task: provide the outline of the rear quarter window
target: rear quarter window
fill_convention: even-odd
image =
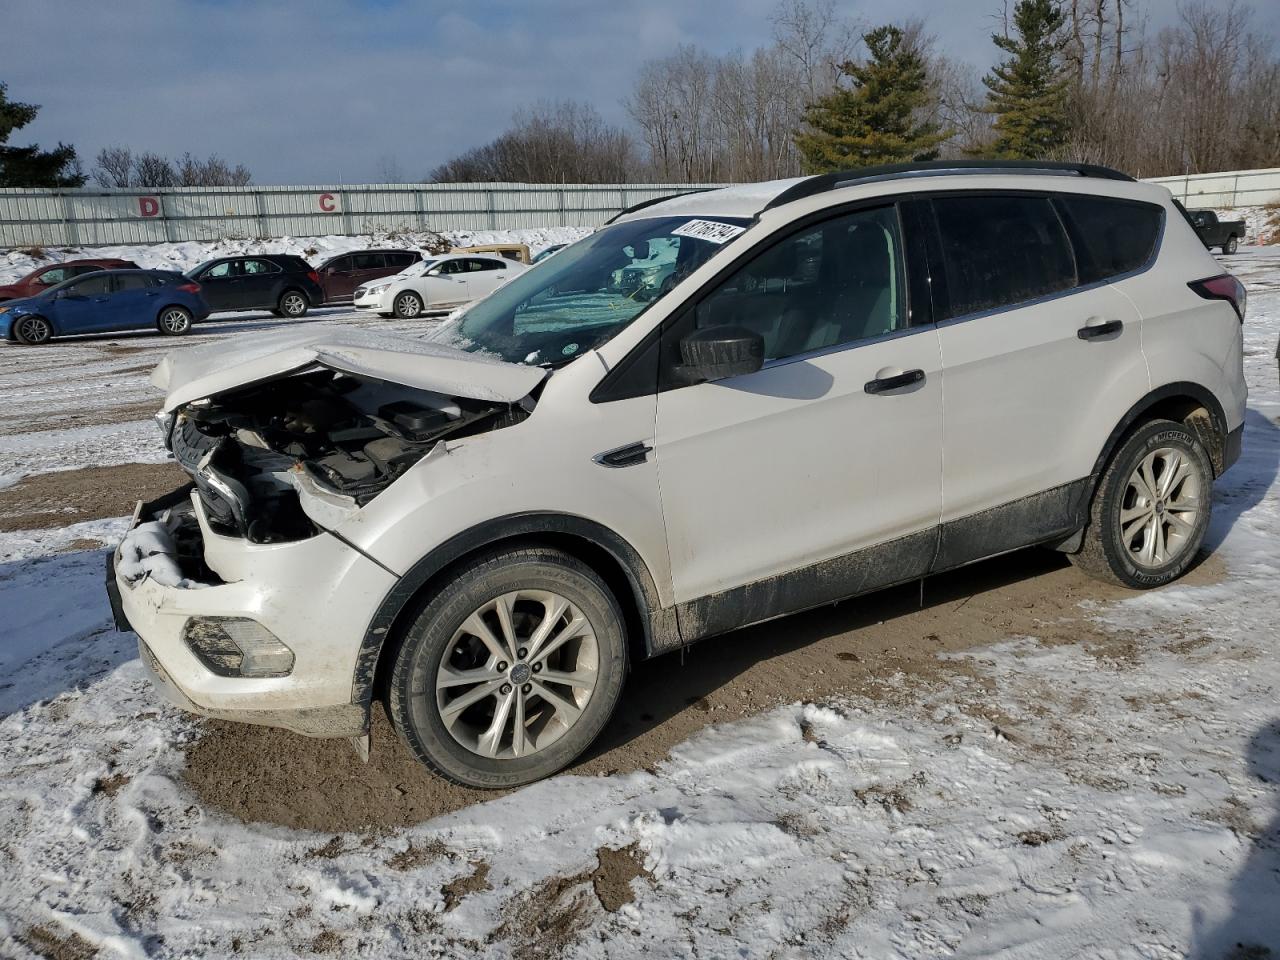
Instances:
[[[949,305],[942,319],[1012,306],[1076,286],[1076,271],[1071,246],[1058,216],[1047,197],[983,194],[970,196],[936,197],[933,202],[942,250]]]
[[[1147,203],[1111,198],[1071,195],[1060,195],[1054,200],[1070,233],[1076,253],[1081,283],[1093,283],[1138,270],[1148,263],[1155,251],[1163,224],[1164,212],[1162,207]]]

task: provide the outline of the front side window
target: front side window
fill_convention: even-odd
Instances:
[[[1154,252],[1163,222],[1163,209],[1153,204],[1103,197],[1062,194],[1055,199],[1070,233],[1076,252],[1081,283],[1092,283],[1137,270],[1148,262]]]
[[[215,265],[207,270],[203,275],[202,279],[212,280],[229,278],[235,275],[236,271],[236,265],[234,261],[226,261]]]
[[[47,286],[55,285],[68,279],[75,274],[70,268],[58,267],[47,271],[37,278],[35,282]]]
[[[557,366],[608,341],[750,225],[746,218],[648,217],[607,226],[530,270],[523,271],[453,321],[442,326],[431,338],[473,351],[491,353],[511,362]]]
[[[1067,289],[1076,284],[1076,272],[1071,248],[1058,216],[1047,198],[1011,195],[977,195],[936,198],[932,201],[940,236],[949,305],[939,320],[1010,306]]]
[[[901,236],[895,207],[887,206],[844,215],[805,229],[769,247],[734,274],[695,307],[695,326],[732,325],[751,330],[763,336],[767,361],[873,338],[904,328],[907,315]]]

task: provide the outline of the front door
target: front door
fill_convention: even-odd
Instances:
[[[241,289],[241,279],[238,261],[228,260],[215,264],[207,269],[196,279],[201,286],[201,294],[212,311],[224,311],[241,309],[243,304],[243,295]]]
[[[58,334],[71,334],[111,329],[115,318],[111,302],[111,274],[98,273],[76,281],[59,291],[53,303],[51,319]]]
[[[798,230],[765,248],[703,298],[664,335],[663,360],[669,379],[679,356],[678,339],[693,329],[724,324],[752,329],[764,338],[766,363],[757,373],[689,386],[659,385],[655,448],[675,595],[687,638],[924,575],[934,554],[941,503],[942,382],[937,330],[931,325],[911,326],[901,228],[892,204],[842,214]]]

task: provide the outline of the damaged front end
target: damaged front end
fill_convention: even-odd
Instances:
[[[296,541],[337,526],[388,487],[439,444],[512,425],[526,418],[533,407],[531,396],[515,402],[454,396],[320,366],[180,405],[162,421],[168,445],[179,465],[193,478],[211,529],[261,544]]]

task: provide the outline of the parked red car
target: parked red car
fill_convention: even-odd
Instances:
[[[138,269],[138,265],[130,260],[110,258],[101,259],[80,259],[54,263],[38,268],[12,284],[0,286],[0,302],[35,296],[52,286],[79,275],[109,269]]]
[[[355,289],[369,281],[396,274],[423,259],[421,252],[409,250],[365,250],[350,252],[336,256],[324,262],[318,269],[320,280],[325,296],[325,302],[351,300]]]

